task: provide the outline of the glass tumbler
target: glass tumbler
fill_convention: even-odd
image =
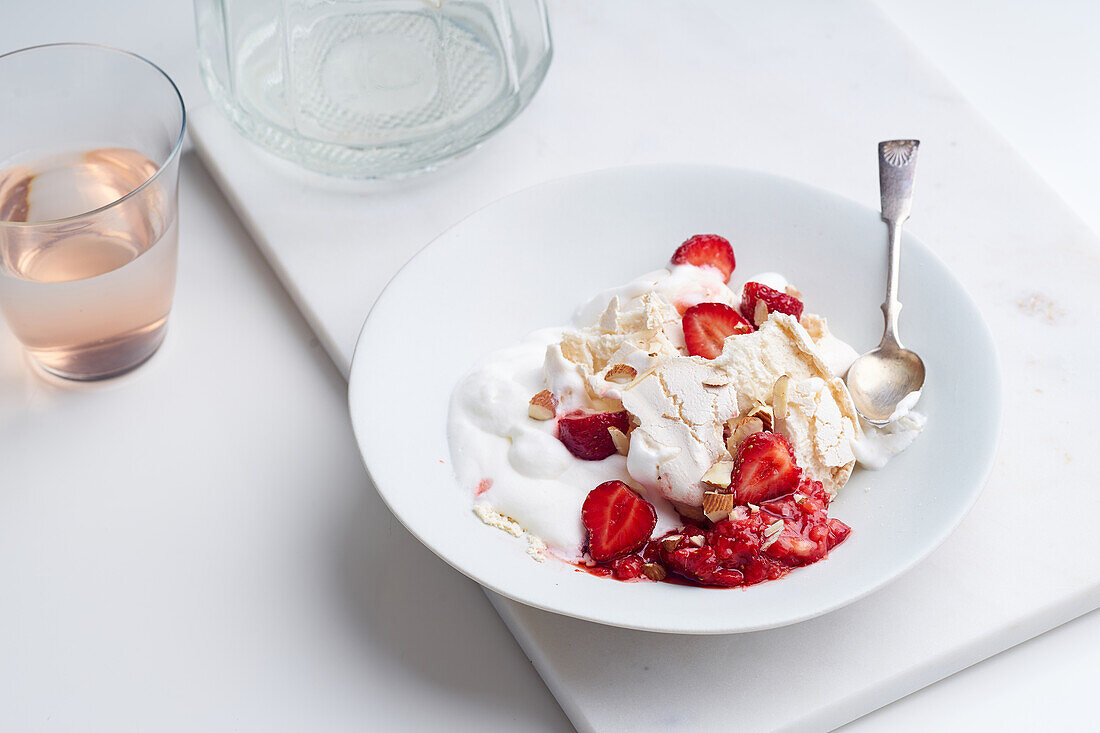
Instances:
[[[64,378],[88,380],[114,376],[141,364],[155,352],[163,340],[174,291],[177,257],[177,194],[179,153],[185,126],[185,109],[177,88],[161,69],[139,56],[116,49],[88,44],[51,44],[0,55],[0,199],[0,312],[33,359],[46,370]]]
[[[216,104],[243,134],[276,154],[323,173],[352,177],[383,177],[426,169],[473,147],[511,120],[530,100],[541,83],[551,60],[551,43],[544,0],[210,0],[195,0],[201,74]]]

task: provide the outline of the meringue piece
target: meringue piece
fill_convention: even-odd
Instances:
[[[700,359],[677,357],[659,357],[651,371],[641,376],[628,388],[622,391],[623,406],[636,421],[637,427],[632,431],[628,467],[632,477],[648,489],[675,503],[700,508],[705,488],[700,479],[715,462],[728,456],[723,435],[724,423],[737,414],[736,393],[728,387],[707,387],[702,382],[713,369],[710,363]]]
[[[843,376],[859,355],[850,345],[838,338],[830,332],[825,318],[819,315],[810,313],[804,313],[800,322],[812,339],[821,358],[835,376]]]
[[[514,520],[493,510],[488,504],[479,504],[474,507],[475,513],[481,521],[487,525],[498,529],[518,538],[524,534],[524,529]]]
[[[792,445],[798,464],[808,476],[821,482],[830,495],[834,495],[848,481],[855,464],[855,456],[852,449],[855,431],[853,422],[844,416],[829,383],[817,376],[797,382],[792,382],[787,397],[787,417],[779,425],[779,430]]]
[[[795,319],[787,314],[773,313],[757,332],[729,338],[725,341],[723,353],[710,362],[713,367],[731,374],[731,386],[737,391],[740,410],[747,413],[757,404],[772,401],[777,381],[786,375],[790,380],[787,395],[787,418],[775,427],[791,441],[797,464],[834,494],[847,482],[855,463],[850,443],[862,435],[855,409],[843,381],[835,377],[821,357],[809,335]]]
[[[554,370],[563,387],[573,387],[572,397],[580,394],[575,387],[578,380],[590,400],[618,400],[624,383],[623,377],[633,370],[635,375],[650,368],[654,357],[679,355],[684,347],[680,315],[672,305],[657,293],[647,292],[625,301],[617,295],[611,295],[599,317],[579,328],[565,330],[557,347],[548,352],[545,367],[547,371]],[[570,400],[569,409],[585,406],[598,409],[613,410],[611,405],[584,405],[584,399]],[[570,370],[573,374],[561,375]]]
[[[574,323],[584,326],[594,323],[604,314],[613,299],[618,299],[621,311],[627,311],[636,306],[638,301],[648,294],[656,295],[668,303],[684,309],[701,302],[721,302],[736,308],[739,304],[739,298],[726,284],[720,272],[713,268],[702,268],[687,264],[670,266],[641,276],[622,286],[603,292],[578,309],[574,317]]]

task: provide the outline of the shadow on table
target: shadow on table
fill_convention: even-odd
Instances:
[[[393,666],[428,680],[439,688],[440,695],[463,697],[471,710],[481,708],[498,720],[468,720],[469,724],[483,730],[492,729],[491,722],[522,721],[524,729],[572,730],[570,725],[478,585],[444,563],[408,533],[393,517],[365,476],[361,494],[351,511],[341,517],[339,581],[360,632],[364,648],[371,654],[387,653]],[[466,721],[454,721],[461,728]]]

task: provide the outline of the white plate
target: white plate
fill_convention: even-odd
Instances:
[[[649,583],[622,583],[589,575],[560,562],[535,563],[525,552],[525,543],[483,524],[473,515],[471,491],[456,484],[445,431],[451,389],[479,358],[541,327],[567,323],[576,307],[597,292],[664,265],[679,242],[696,232],[717,232],[730,238],[737,256],[737,276],[771,270],[783,272],[801,289],[811,310],[826,315],[834,332],[861,351],[875,346],[883,328],[879,309],[885,284],[886,232],[877,212],[815,188],[762,173],[699,166],[654,166],[608,170],[549,182],[504,198],[467,218],[422,250],[393,278],[372,309],[360,334],[350,375],[349,400],[353,426],[367,470],[385,503],[418,539],[458,570],[498,593],[539,608],[605,624],[664,632],[733,633],[791,624],[843,606],[885,585],[929,554],[953,531],[979,494],[992,464],[1001,409],[1000,373],[991,336],[972,300],[931,250],[912,237],[905,237],[900,291],[902,339],[926,361],[928,377],[920,407],[929,417],[928,428],[912,447],[879,472],[857,471],[830,510],[854,529],[850,538],[825,560],[775,581],[744,589],[724,590]]]

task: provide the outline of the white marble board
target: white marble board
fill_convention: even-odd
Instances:
[[[735,719],[748,729],[821,729],[837,725],[1100,605],[1100,538],[1073,530],[1044,508],[1085,502],[1094,483],[1086,460],[1092,448],[1085,420],[1100,408],[1100,394],[1087,387],[1085,366],[1100,356],[1094,337],[1098,307],[1088,293],[1100,279],[1100,242],[878,10],[866,2],[759,4],[748,3],[562,0],[550,3],[556,51],[550,75],[529,109],[484,148],[430,176],[395,183],[343,184],[301,172],[243,142],[210,107],[196,110],[191,131],[210,169],[340,368],[346,373],[359,324],[381,287],[403,261],[450,224],[504,194],[555,176],[618,165],[655,162],[703,162],[767,170],[821,186],[871,206],[877,205],[874,142],[911,135],[924,141],[912,231],[937,251],[975,296],[997,339],[1008,390],[1000,457],[985,494],[955,535],[927,561],[888,588],[841,611],[793,627],[732,637],[673,637],[606,628],[537,611],[497,597],[491,599],[579,730],[706,729]],[[698,699],[701,678],[722,705],[666,705],[669,698]],[[871,346],[878,334],[852,335],[857,348]]]

